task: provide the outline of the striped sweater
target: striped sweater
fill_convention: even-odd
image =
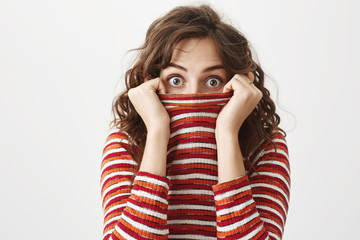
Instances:
[[[262,142],[250,154],[244,164],[249,170],[249,161],[254,162],[256,172],[248,170],[246,175],[220,184],[217,181],[217,157],[215,135],[215,128],[216,118],[222,106],[228,102],[231,97],[231,93],[220,93],[218,94],[193,94],[181,95],[159,94],[159,98],[169,113],[171,122],[170,127],[171,132],[168,147],[166,177],[142,171],[135,172],[137,164],[129,153],[128,148],[128,135],[118,129],[109,134],[105,144],[101,169],[101,193],[104,215],[103,239],[224,239],[282,239],[288,209],[290,185],[290,170],[286,140],[280,132],[274,132],[273,140],[277,149],[276,154],[272,144]],[[134,184],[130,186],[130,179],[135,174]]]

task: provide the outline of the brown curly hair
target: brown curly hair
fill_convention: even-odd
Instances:
[[[268,144],[272,144],[276,150],[273,140],[273,130],[279,130],[286,134],[282,129],[278,127],[280,121],[280,117],[275,111],[275,105],[270,96],[269,90],[264,87],[264,73],[261,67],[253,60],[249,42],[236,28],[222,21],[217,13],[209,5],[203,5],[199,6],[181,6],[175,8],[165,15],[154,21],[147,30],[145,42],[140,48],[134,49],[139,51],[137,59],[132,68],[125,73],[126,89],[114,98],[112,111],[114,119],[111,123],[111,125],[120,129],[125,132],[130,136],[129,143],[129,152],[137,163],[139,168],[141,162],[146,139],[147,130],[144,123],[129,100],[128,93],[129,89],[136,87],[143,83],[146,77],[154,78],[160,76],[160,71],[168,66],[171,60],[174,47],[181,40],[192,38],[204,38],[208,37],[214,40],[219,54],[226,71],[229,76],[236,74],[245,74],[251,71],[255,76],[254,84],[264,95],[256,107],[244,122],[239,131],[238,136],[241,150],[244,157],[247,158],[251,152],[262,140],[266,140]]]

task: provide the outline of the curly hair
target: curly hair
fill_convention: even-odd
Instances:
[[[111,125],[120,129],[129,135],[129,152],[137,163],[139,168],[141,162],[146,139],[147,131],[144,123],[139,115],[129,100],[128,93],[129,89],[136,87],[143,83],[146,77],[150,77],[154,78],[159,76],[162,69],[166,68],[170,63],[175,45],[182,40],[192,38],[210,38],[214,40],[220,57],[228,75],[241,74],[252,72],[255,76],[254,84],[264,95],[256,107],[243,123],[239,131],[238,135],[240,147],[243,155],[246,158],[256,146],[264,140],[271,144],[276,148],[272,140],[274,130],[279,130],[286,134],[282,129],[278,127],[280,121],[280,117],[275,111],[275,105],[270,96],[269,90],[264,87],[264,73],[261,67],[253,60],[249,42],[236,28],[222,21],[219,15],[209,5],[202,5],[200,6],[184,6],[176,7],[165,15],[154,21],[147,30],[145,42],[140,48],[136,48],[138,55],[136,60],[132,67],[125,73],[126,89],[117,96],[113,102],[112,111],[114,119],[111,123]]]

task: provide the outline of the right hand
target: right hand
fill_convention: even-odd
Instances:
[[[148,132],[153,129],[155,130],[162,129],[166,126],[169,128],[170,118],[168,113],[163,105],[160,100],[156,92],[165,93],[166,91],[165,87],[163,83],[160,78],[154,78],[156,79],[145,80],[145,82],[138,86],[129,90],[128,93],[129,98],[136,110],[141,117],[145,124]]]

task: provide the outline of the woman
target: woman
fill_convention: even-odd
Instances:
[[[103,155],[101,183],[104,214],[104,239],[282,239],[288,209],[290,185],[290,171],[285,133],[278,127],[280,120],[269,92],[264,86],[264,71],[253,61],[248,41],[238,30],[220,20],[219,16],[207,5],[197,7],[187,6],[176,8],[154,22],[148,29],[144,45],[139,49],[139,56],[133,67],[126,72],[126,90],[115,99],[113,107],[115,131],[108,136]]]

